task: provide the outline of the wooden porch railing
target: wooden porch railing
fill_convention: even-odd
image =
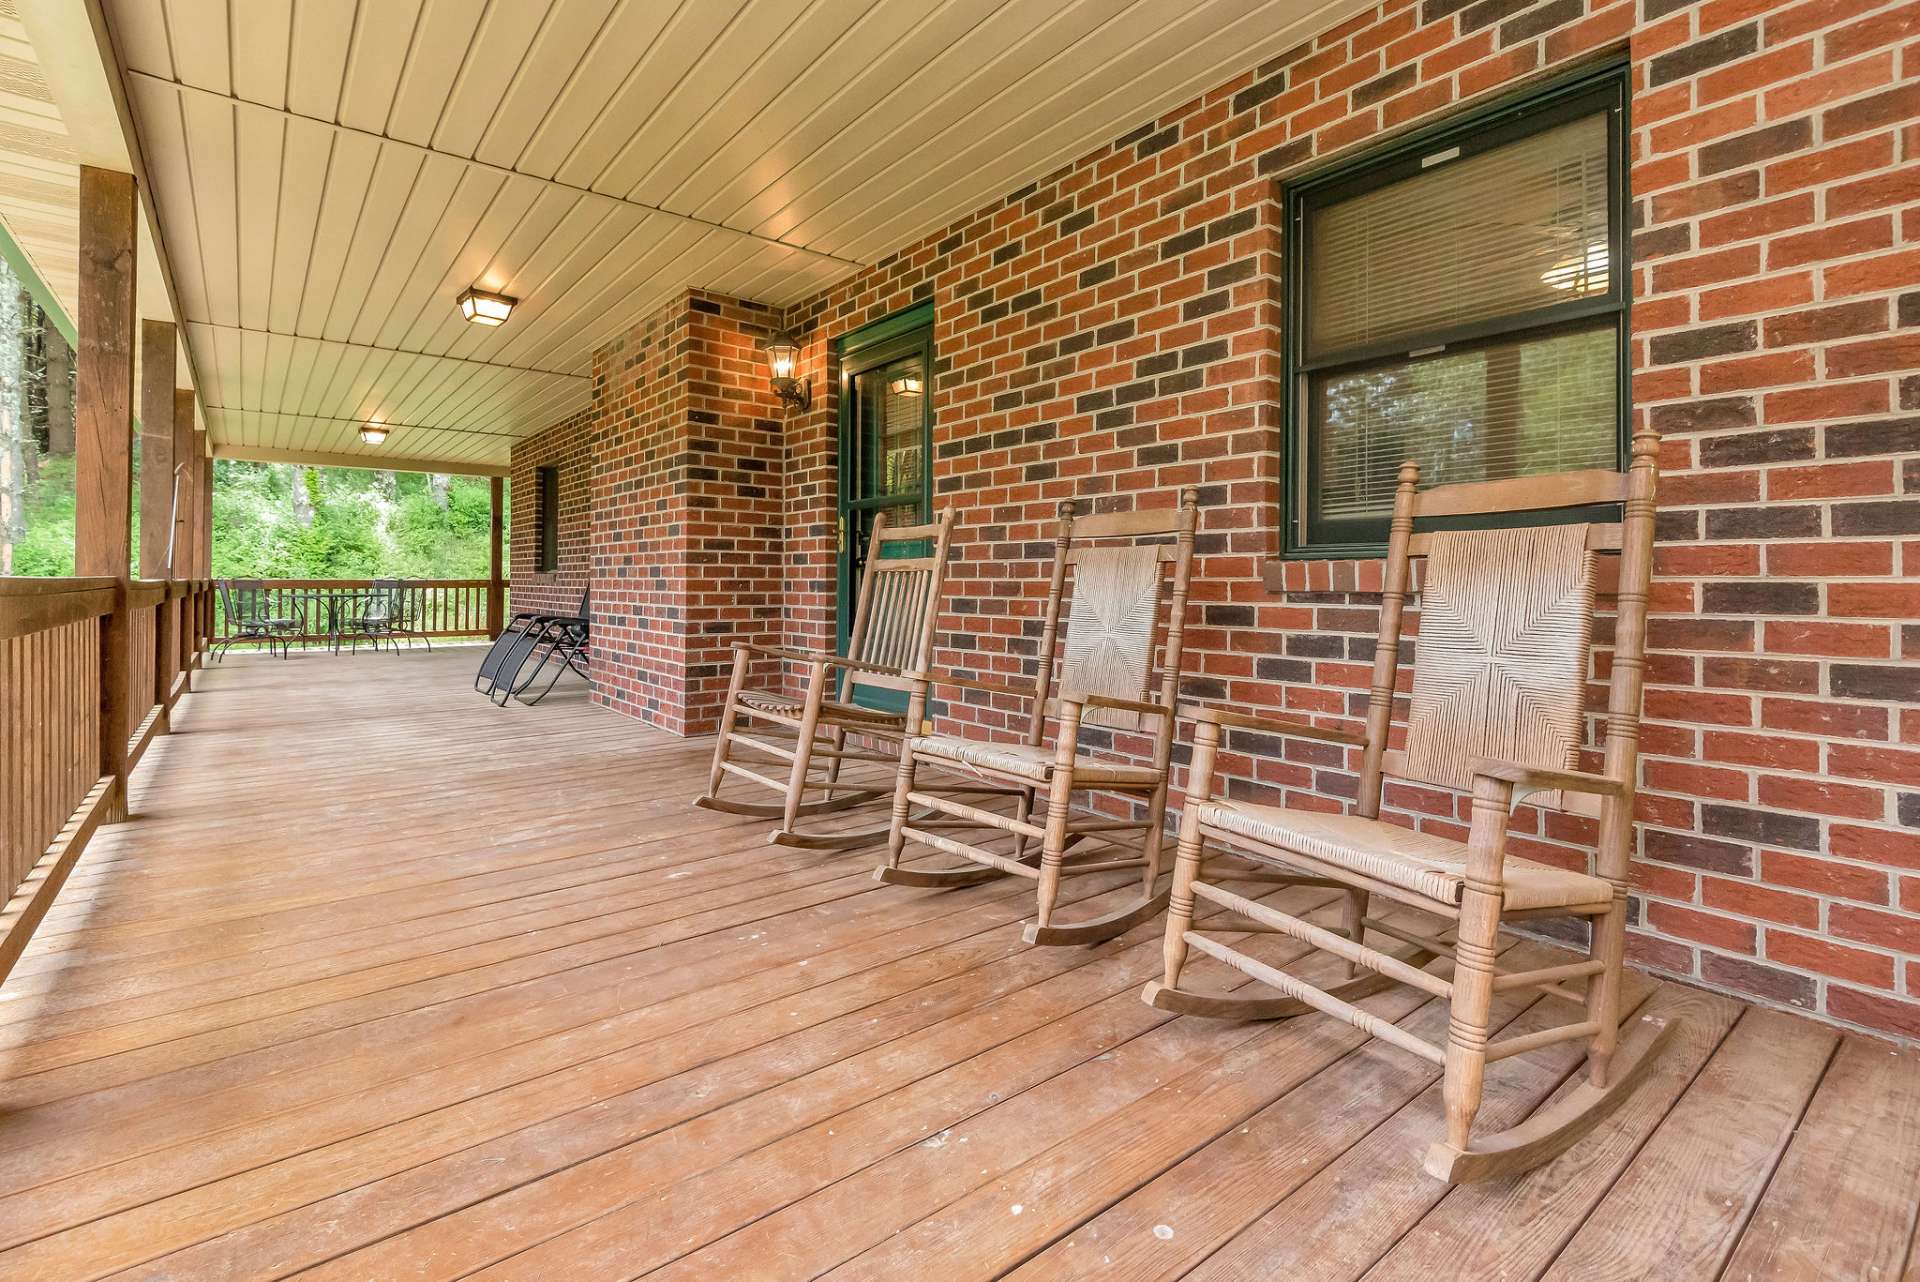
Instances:
[[[125,817],[127,775],[162,731],[206,648],[213,615],[209,581],[121,581],[110,578],[0,578],[0,871],[7,900],[0,914],[0,980],[5,978],[99,824]]]
[[[405,579],[411,628],[431,638],[490,636],[496,627],[490,608],[493,585],[489,579]],[[306,618],[306,630],[290,639],[307,642],[327,641],[328,603],[332,603],[343,621],[356,613],[353,593],[366,591],[374,582],[370,579],[262,579],[266,613],[285,618],[296,604]],[[229,639],[224,603],[216,600],[216,645]]]

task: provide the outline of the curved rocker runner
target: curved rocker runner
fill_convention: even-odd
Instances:
[[[1161,1010],[1222,1018],[1279,1018],[1317,1009],[1443,1067],[1446,1131],[1424,1158],[1428,1173],[1454,1184],[1529,1170],[1564,1151],[1625,1101],[1674,1034],[1674,1026],[1643,1019],[1621,1033],[1621,983],[1653,532],[1656,438],[1637,434],[1627,474],[1594,471],[1417,490],[1418,467],[1402,466],[1391,522],[1381,620],[1364,734],[1209,709],[1182,710],[1196,723],[1193,773],[1182,816],[1165,939],[1164,975],[1142,997]],[[1329,814],[1230,798],[1215,776],[1223,735],[1236,729],[1360,748],[1360,788],[1351,814]],[[1587,1044],[1586,1080],[1508,1131],[1475,1136],[1487,1064],[1506,1057],[1573,1040]],[[1535,862],[1507,852],[1510,811],[1527,796],[1542,805],[1598,816],[1598,851],[1593,873]],[[1229,891],[1206,864],[1221,851],[1282,866],[1270,880],[1339,886],[1348,893],[1343,924],[1331,929]],[[1601,766],[1596,773],[1576,768],[1585,736],[1585,689],[1592,659],[1594,601],[1601,553],[1618,553],[1617,603]],[[1471,826],[1465,842],[1378,818],[1385,775],[1472,793]],[[1550,917],[1585,920],[1590,941],[1586,959],[1514,972],[1500,969],[1498,935],[1503,922]],[[1282,933],[1346,961],[1348,980],[1323,989],[1212,937],[1240,929]],[[1622,506],[1621,525],[1566,524],[1414,534],[1415,520],[1613,504]],[[1435,1045],[1355,1003],[1393,982],[1409,985],[1451,1004],[1446,1045]],[[1416,664],[1403,748],[1389,748],[1404,610],[1415,556],[1426,559]],[[1574,1007],[1572,1020],[1537,1031],[1490,1039],[1494,997],[1515,990]],[[1278,992],[1276,996],[1209,994],[1180,987],[1191,951],[1217,959]],[[1447,920],[1439,935],[1425,936],[1368,913],[1375,895]],[[1196,900],[1227,909],[1227,922],[1194,929]],[[1368,942],[1369,931],[1415,950],[1389,953]],[[1451,975],[1425,963],[1450,958]]]
[[[1158,915],[1168,904],[1168,890],[1158,889],[1176,696],[1181,671],[1186,607],[1198,514],[1197,491],[1186,488],[1175,508],[1076,517],[1071,503],[1061,503],[1039,654],[1043,657],[1029,682],[1008,686],[931,671],[911,692],[907,723],[918,725],[934,686],[976,691],[1023,701],[1028,718],[1024,740],[1012,744],[952,733],[906,738],[900,754],[886,858],[875,877],[890,884],[929,887],[970,885],[1011,874],[1036,881],[1036,918],[1024,931],[1028,942],[1050,945],[1097,943]],[[1079,922],[1058,922],[1052,915],[1063,876],[1138,868],[1141,888],[1135,901],[1103,916]],[[1141,737],[1146,743],[1129,754],[1081,752],[1081,727],[1106,727]],[[967,863],[930,868],[902,863],[909,840]],[[1012,815],[959,800],[969,793],[1013,798]],[[1075,809],[1075,798],[1102,793],[1114,799],[1109,810]],[[989,850],[982,842],[1011,835],[1011,853]],[[922,768],[939,772],[937,783],[921,780]],[[1045,740],[1048,720],[1058,721],[1051,745]]]

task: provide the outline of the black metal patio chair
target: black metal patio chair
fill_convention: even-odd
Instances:
[[[393,580],[392,595],[393,603],[389,625],[390,635],[395,638],[405,638],[410,649],[415,637],[424,642],[429,653],[432,649],[431,638],[425,624],[424,596],[425,588],[419,584],[399,579]]]
[[[260,579],[223,579],[218,581],[218,589],[226,622],[225,635],[214,647],[214,660],[223,662],[226,652],[235,641],[266,642],[270,653],[286,659],[290,638],[305,633],[305,613],[296,601],[285,602],[277,607]]]
[[[394,647],[396,606],[400,593],[400,581],[396,579],[379,579],[370,581],[370,586],[359,598],[357,608],[341,630],[349,642],[350,653],[357,652],[358,641],[367,639],[378,652],[382,638],[387,640],[389,649]]]

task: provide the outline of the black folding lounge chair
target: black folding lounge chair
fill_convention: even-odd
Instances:
[[[579,604],[573,616],[539,612],[520,612],[513,615],[484,656],[475,679],[474,689],[492,696],[508,658],[529,634],[538,634],[549,623],[557,619],[585,619],[590,612],[590,587],[583,591]],[[534,641],[516,655],[512,668],[518,668],[532,651]]]
[[[550,616],[522,632],[503,656],[490,697],[497,705],[504,706],[510,697],[531,705],[545,697],[564,672],[571,670],[584,679],[588,677],[588,654],[591,637],[589,602],[583,595],[581,614],[572,617]],[[528,697],[525,692],[533,687],[541,673],[551,668],[552,674],[538,693]]]

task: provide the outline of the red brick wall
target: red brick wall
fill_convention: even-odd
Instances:
[[[780,320],[775,310],[697,292],[690,299],[686,465],[684,471],[686,582],[685,730],[693,734],[715,730],[731,673],[734,643],[781,644],[783,628],[784,576],[784,426],[781,403],[771,393],[762,345]]]
[[[571,613],[577,606],[590,572],[591,493],[593,412],[589,409],[559,422],[535,436],[515,443],[511,453],[510,601],[515,612]],[[558,567],[551,571],[537,570],[541,513],[537,469],[549,466],[559,469]]]
[[[596,619],[593,662],[596,700],[671,730],[682,731],[685,683],[683,504],[674,484],[682,478],[686,445],[685,345],[690,310],[682,297],[595,354],[591,546]]]
[[[1663,434],[1664,481],[1634,902],[1633,955],[1650,968],[1865,1026],[1920,1037],[1920,568],[1920,209],[1920,6],[1840,0],[1393,0],[895,254],[784,318],[805,333],[816,406],[780,422],[755,345],[772,314],[697,293],[676,302],[595,355],[591,551],[601,700],[676,731],[708,727],[736,636],[821,645],[833,636],[834,336],[925,297],[936,303],[936,492],[963,512],[940,659],[967,672],[1011,671],[1029,662],[1044,579],[1032,545],[1063,496],[1110,508],[1169,503],[1177,486],[1199,485],[1205,506],[1189,638],[1195,667],[1188,694],[1340,720],[1358,718],[1377,613],[1377,562],[1272,562],[1279,545],[1280,179],[1458,107],[1625,50],[1633,60],[1634,416]],[[1225,758],[1241,785],[1326,807],[1352,795],[1355,761],[1323,745],[1291,743],[1280,756]],[[1526,854],[1577,864],[1594,838],[1589,822],[1524,809],[1514,828]],[[1391,786],[1387,801],[1396,820],[1459,834],[1464,799],[1425,787]],[[959,703],[950,717],[1004,728],[1008,710]]]
[[[761,346],[777,317],[765,307],[697,292],[681,296],[595,354],[591,408],[514,447],[513,591],[517,608],[571,608],[588,577],[592,580],[595,627],[593,681],[596,700],[676,733],[698,733],[714,728],[731,667],[731,645],[737,640],[778,643],[783,625],[784,449],[778,403],[768,388]],[[550,575],[533,570],[538,538],[535,468],[557,462],[561,469],[560,570]]]
[[[967,671],[1013,670],[1027,660],[1043,581],[1030,547],[1060,497],[1092,498],[1102,508],[1169,503],[1175,486],[1199,484],[1206,505],[1193,611],[1194,695],[1339,719],[1358,717],[1377,611],[1375,563],[1288,562],[1281,593],[1261,581],[1279,545],[1279,179],[1460,105],[1628,48],[1633,66],[1635,418],[1663,432],[1664,483],[1633,930],[1635,958],[1654,969],[1867,1026],[1920,1037],[1920,582],[1920,249],[1920,64],[1920,7],[1844,0],[1427,1],[1386,3],[901,252],[789,315],[806,333],[819,404],[788,424],[788,640],[816,644],[831,636],[833,336],[927,296],[936,301],[938,502],[963,509],[950,597],[978,612],[946,619],[941,660]],[[1292,743],[1283,758],[1228,757],[1229,770],[1307,805],[1351,796],[1354,762],[1322,746]],[[1579,861],[1594,834],[1589,822],[1523,810],[1519,848],[1538,857]],[[1397,819],[1458,834],[1466,814],[1462,797],[1398,785],[1387,793]],[[951,716],[999,727],[1004,711],[963,704]]]

